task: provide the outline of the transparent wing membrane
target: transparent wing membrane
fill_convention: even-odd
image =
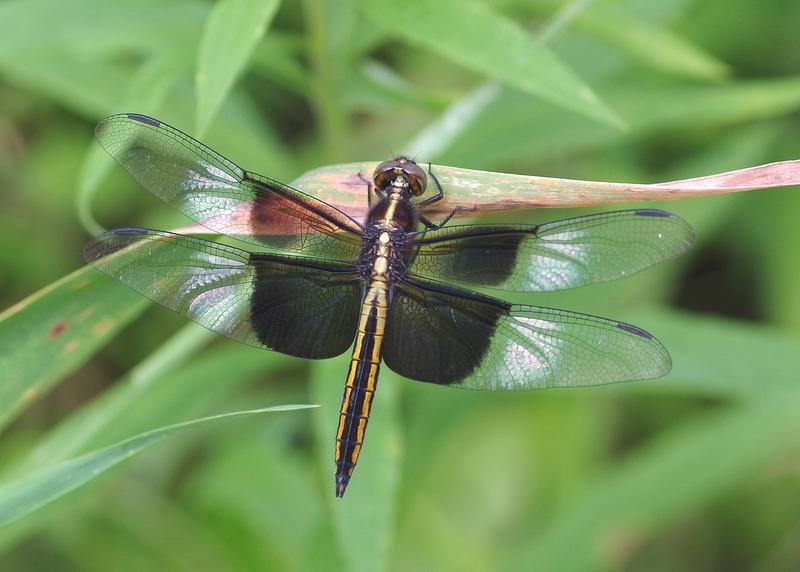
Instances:
[[[584,386],[660,377],[671,369],[671,360],[665,348],[650,334],[630,324],[582,314],[540,307],[511,304],[437,283],[410,280],[398,286],[391,311],[386,337],[384,358],[387,366],[404,376],[421,381],[464,388],[490,390],[517,390],[539,388]]]
[[[314,260],[278,255],[261,255],[200,239],[145,228],[125,228],[105,233],[87,244],[83,254],[88,262],[148,298],[180,313],[208,329],[247,344],[305,358],[333,357],[347,350],[354,338],[362,283],[352,267],[332,265],[318,266]]]
[[[136,114],[121,114],[108,117],[98,124],[95,135],[102,147],[148,190],[193,220],[216,232],[250,243],[284,252],[343,261],[353,260],[357,256],[361,243],[362,226],[341,211],[309,195],[266,177],[249,172],[178,130],[149,117]]]
[[[597,214],[538,225],[473,225],[446,227],[424,233],[411,242],[419,248],[409,269],[411,273],[431,279],[512,291],[544,291],[564,289],[613,280],[632,274],[685,252],[693,244],[694,234],[689,224],[672,213],[653,209],[641,209]]]

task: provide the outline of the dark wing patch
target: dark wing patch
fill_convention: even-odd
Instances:
[[[274,256],[264,257],[253,255],[251,262],[255,269],[255,284],[251,301],[251,324],[260,342],[267,347],[290,355],[315,358],[331,357],[340,354],[349,348],[354,338],[361,299],[361,279],[352,271],[334,271],[306,266],[298,267],[288,261],[283,262],[276,260]]]
[[[526,305],[511,305],[495,299],[436,283],[411,280],[397,284],[384,345],[384,358],[387,366],[404,376],[421,381],[472,389],[503,390],[583,386],[660,377],[669,372],[671,365],[669,354],[658,341],[644,330],[615,321],[582,314]]]
[[[205,240],[150,229],[127,228],[105,233],[92,240],[84,250],[84,258],[93,266],[114,277],[146,297],[180,313],[208,329],[247,344],[303,358],[324,358],[336,356],[347,350],[355,335],[362,282],[350,265],[322,264],[315,260],[277,255],[255,255],[243,250]]]
[[[564,289],[613,280],[632,274],[685,252],[693,244],[694,234],[689,224],[675,215],[655,208],[597,214],[538,225],[473,225],[448,227],[423,233],[410,242],[410,248],[417,248],[408,272],[425,278],[512,291],[544,291]]]
[[[498,323],[508,312],[510,306],[500,301],[447,287],[442,284],[426,283],[409,280],[396,284],[384,342],[384,359],[388,367],[404,376],[421,381],[443,384],[460,383],[479,367],[489,351]]]
[[[148,190],[193,220],[216,232],[247,242],[285,252],[344,261],[354,260],[361,246],[361,225],[334,207],[298,190],[263,176],[245,170],[177,129],[149,117],[136,114],[121,114],[108,117],[98,124],[95,135],[102,147]]]

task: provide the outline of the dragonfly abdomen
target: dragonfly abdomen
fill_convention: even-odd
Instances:
[[[382,281],[376,280],[371,282],[364,296],[355,343],[349,368],[340,411],[340,417],[337,432],[335,455],[336,467],[336,494],[339,498],[343,495],[358,459],[366,430],[377,382],[388,308],[388,285]]]

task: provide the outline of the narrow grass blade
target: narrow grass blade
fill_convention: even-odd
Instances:
[[[100,475],[114,466],[138,453],[147,447],[188,428],[220,420],[264,413],[312,408],[315,405],[285,405],[273,407],[229,413],[207,417],[164,427],[140,434],[113,445],[35,472],[20,480],[0,485],[0,525],[4,525],[25,515],[49,503]]]

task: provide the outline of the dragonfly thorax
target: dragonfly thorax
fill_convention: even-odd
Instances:
[[[398,228],[388,228],[380,224],[373,224],[368,227],[364,236],[364,245],[359,256],[358,269],[363,279],[368,281],[377,277],[391,282],[405,273],[406,261],[403,256],[405,239],[405,232]]]

